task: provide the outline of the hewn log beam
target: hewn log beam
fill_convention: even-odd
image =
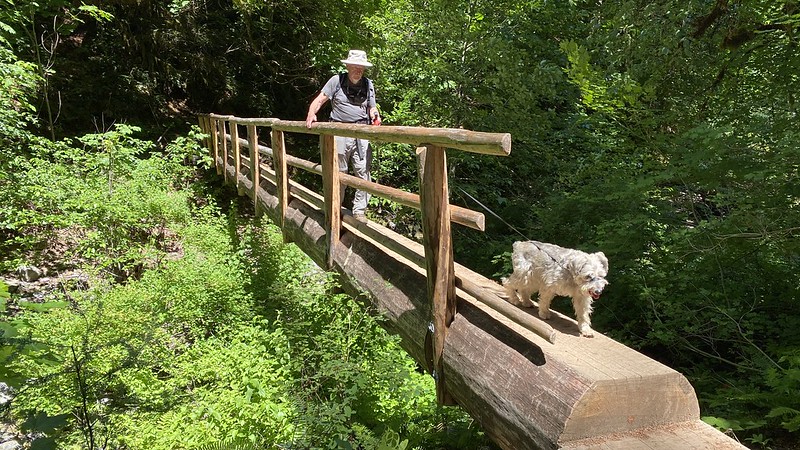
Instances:
[[[556,312],[550,323],[559,340],[554,340],[540,330],[522,326],[490,303],[503,295],[502,286],[456,266],[456,295],[458,306],[443,343],[440,362],[449,394],[483,426],[487,434],[503,449],[566,449],[570,450],[648,448],[685,450],[745,448],[699,420],[699,409],[693,389],[681,374],[598,333],[594,339],[581,338],[574,320]],[[401,337],[401,344],[421,365],[425,363],[425,338],[431,311],[425,271],[400,253],[386,247],[383,237],[391,233],[387,230],[374,232],[381,227],[375,223],[360,224],[348,219],[336,242],[331,242],[332,225],[339,210],[326,206],[339,201],[327,194],[325,199],[289,181],[289,191],[298,193],[284,208],[279,205],[277,174],[264,165],[264,183],[260,185],[262,165],[258,158],[255,124],[248,124],[251,174],[238,174],[214,151],[215,166],[252,197],[257,207],[278,223],[282,216],[284,234],[318,264],[341,274],[340,283],[347,293],[370,300],[387,320],[381,323]],[[323,175],[338,173],[327,160],[323,162]],[[536,312],[515,308],[521,318]],[[215,122],[210,130],[226,138]],[[334,183],[329,181],[327,192],[339,192]],[[331,135],[322,133],[323,149]],[[437,274],[448,271],[437,264]]]

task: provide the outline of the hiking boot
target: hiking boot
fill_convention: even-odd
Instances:
[[[353,215],[354,219],[361,223],[365,223],[368,221],[363,213],[358,213]]]

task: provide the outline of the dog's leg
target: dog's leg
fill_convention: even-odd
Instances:
[[[502,278],[502,283],[507,293],[509,302],[515,305],[519,305],[521,303],[519,297],[517,293],[515,280],[516,279],[513,273],[510,277],[506,278]]]
[[[539,298],[538,307],[539,311],[538,313],[540,318],[547,320],[551,317],[550,305],[555,295],[551,292],[545,291],[539,291]]]
[[[525,276],[519,270],[515,270],[509,277],[502,280],[505,288],[509,297],[509,302],[515,305],[519,305],[528,307],[532,306],[530,299],[530,292],[525,293]]]
[[[521,305],[529,308],[534,306],[531,300],[531,297],[534,291],[528,283],[524,283],[518,290],[519,297]]]
[[[573,297],[572,301],[578,323],[580,334],[585,337],[593,337],[594,335],[591,325],[590,315],[592,311],[592,301],[591,297],[585,296],[578,297]]]
[[[511,287],[511,286],[505,285],[508,297],[508,300],[511,304],[516,305],[522,305],[523,303],[519,296],[517,290]]]

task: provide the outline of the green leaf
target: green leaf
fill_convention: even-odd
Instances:
[[[738,422],[734,420],[727,420],[723,418],[716,417],[710,416],[706,416],[701,418],[701,420],[710,425],[722,431],[732,430],[735,431],[741,431],[742,429]]]
[[[0,322],[0,338],[6,339],[11,338],[17,337],[19,335],[17,327],[11,322]]]
[[[781,424],[784,428],[790,432],[795,432],[800,430],[800,413],[797,409],[786,407],[775,407],[767,414],[766,418],[776,418],[778,417],[786,419],[788,415],[788,420],[783,421]]]
[[[7,24],[3,22],[0,22],[0,30],[7,33],[11,35],[15,35],[17,33],[16,32],[12,27]]]
[[[93,19],[100,21],[111,21],[114,17],[112,14],[95,6],[91,5],[81,5],[78,9],[83,12],[89,14]]]
[[[787,415],[800,415],[800,411],[792,408],[786,407],[775,407],[764,417],[769,418],[781,417]]]
[[[34,440],[30,446],[30,450],[56,450],[58,447],[55,437],[41,437]]]

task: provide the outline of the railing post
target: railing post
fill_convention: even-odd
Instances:
[[[227,168],[228,160],[228,153],[227,130],[230,126],[226,126],[226,119],[220,120],[221,130],[222,157],[222,167],[223,179],[224,183],[228,182]]]
[[[283,232],[283,236],[284,242],[288,242],[288,236],[284,228],[285,217],[288,205],[288,180],[287,167],[285,155],[285,147],[284,132],[277,130],[272,130],[271,134],[273,157],[273,163],[276,176],[276,191],[278,202],[277,206],[279,219],[279,225]]]
[[[259,213],[258,198],[258,193],[260,185],[260,167],[257,130],[255,125],[248,125],[248,142],[250,153],[250,169],[252,180],[252,196],[254,204],[254,210],[257,217]]]
[[[238,131],[238,123],[234,120],[230,120],[230,130],[234,161],[234,181],[238,195],[243,195],[244,192],[239,182],[239,178],[241,171],[241,155]]]
[[[334,251],[339,242],[341,219],[341,200],[338,161],[335,145],[335,139],[333,135],[325,134],[321,134],[320,139],[321,159],[325,209],[325,228],[327,240],[326,255],[326,262],[328,270],[333,267],[333,259]]]
[[[199,121],[201,130],[207,137],[203,138],[203,143],[205,147],[209,152],[209,153],[213,158],[212,135],[209,123],[209,115],[199,115]]]
[[[442,405],[456,405],[455,401],[446,389],[446,384],[443,359],[443,351],[448,328],[455,317],[456,303],[454,265],[451,233],[448,185],[445,148],[436,146],[417,148],[420,167],[420,193],[423,233],[423,242],[426,264],[428,297],[431,303],[431,344],[432,356],[430,360],[432,374],[436,382],[437,402]]]
[[[212,151],[212,155],[217,174],[221,174],[221,169],[218,164],[219,150],[219,120],[215,118],[211,118],[212,124],[212,144],[213,148]]]

